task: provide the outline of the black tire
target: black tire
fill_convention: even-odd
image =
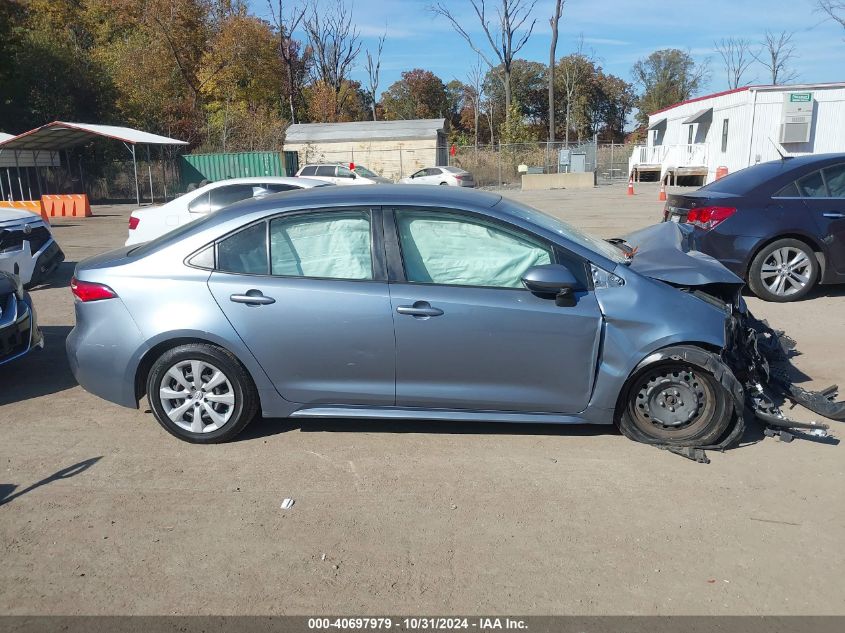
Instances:
[[[446,182],[441,182],[440,185],[443,186],[448,186],[448,183]]]
[[[251,378],[245,369],[230,352],[210,344],[192,343],[178,346],[165,352],[153,363],[147,378],[147,395],[152,412],[162,427],[177,438],[191,443],[206,444],[226,442],[232,439],[252,421],[258,410],[258,398],[256,389]],[[187,397],[177,400],[164,400],[160,392],[164,379],[174,384],[172,375],[167,372],[178,364],[199,361],[208,369],[218,369],[228,382],[224,385],[208,391],[208,396],[213,396],[215,390],[224,389],[224,396],[231,395],[234,402],[229,412],[228,405],[208,402],[209,408],[225,406],[229,416],[225,423],[213,430],[201,432],[193,432],[181,426],[169,417],[166,407],[175,408],[174,404],[191,400]],[[185,414],[195,415],[204,401],[206,393],[203,389],[202,402]],[[211,425],[203,425],[203,419],[211,421],[207,413],[201,412],[199,424],[206,428]],[[205,378],[201,375],[200,382]]]
[[[648,366],[633,376],[628,382],[621,401],[618,423],[621,432],[630,439],[644,443],[689,446],[706,446],[717,442],[727,429],[733,417],[734,409],[730,394],[712,374],[698,367],[682,361],[667,361]]]
[[[756,296],[765,301],[782,303],[800,300],[810,292],[818,280],[820,265],[811,246],[802,241],[791,238],[785,238],[774,241],[762,248],[752,261],[748,273],[748,283],[751,290]],[[791,277],[787,276],[784,282],[784,293],[778,293],[771,290],[764,279],[764,265],[769,273],[772,266],[777,266],[776,255],[784,252],[801,252],[806,260],[806,267],[795,269],[801,276]],[[808,280],[802,288],[796,290],[794,279],[799,279],[805,276]],[[767,280],[773,280],[777,278],[769,276]],[[770,281],[769,285],[775,282]]]

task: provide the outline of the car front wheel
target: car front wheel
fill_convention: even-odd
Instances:
[[[706,446],[717,441],[726,430],[732,418],[733,410],[729,393],[710,373],[698,367],[682,362],[670,362],[647,367],[634,376],[629,382],[625,394],[625,400],[619,421],[619,428],[625,436],[636,441],[655,444]]]
[[[754,258],[749,269],[748,282],[753,293],[763,300],[773,302],[786,302],[798,300],[807,295],[815,284],[819,273],[819,265],[812,248],[805,243],[796,239],[786,238],[774,242],[764,247]]]
[[[220,348],[207,344],[185,344],[169,350],[155,361],[148,376],[147,391],[151,409],[158,422],[171,434],[187,442],[204,444],[224,442],[234,438],[256,416],[258,400],[252,380],[236,358]]]

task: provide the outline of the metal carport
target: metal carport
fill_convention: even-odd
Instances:
[[[150,160],[149,145],[187,145],[187,142],[126,127],[116,126],[55,121],[5,140],[0,140],[0,155],[6,151],[11,151],[17,159],[21,151],[30,151],[37,157],[40,152],[57,152],[70,149],[95,138],[106,138],[122,142],[132,157],[137,203],[140,207],[140,193],[137,168],[136,145],[145,145],[147,149],[147,159]],[[23,197],[23,188],[18,168],[18,185]],[[152,172],[150,168],[149,173],[151,197],[152,197]]]

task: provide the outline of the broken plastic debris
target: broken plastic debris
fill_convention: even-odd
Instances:
[[[289,498],[284,498],[281,504],[281,509],[287,510],[292,508],[295,502],[293,499]]]

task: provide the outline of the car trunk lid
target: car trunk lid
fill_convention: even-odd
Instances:
[[[736,207],[741,197],[735,194],[711,191],[705,189],[682,194],[669,194],[664,209],[663,221],[670,221],[683,223],[691,209],[712,206],[729,206]]]

